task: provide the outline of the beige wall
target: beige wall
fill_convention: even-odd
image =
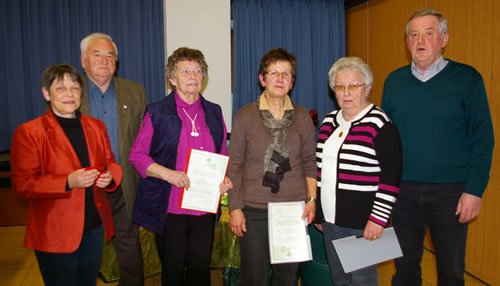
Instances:
[[[480,71],[485,81],[495,130],[496,143],[500,144],[499,130],[500,126],[500,103],[498,97],[500,93],[500,54],[500,1],[492,0],[370,0],[369,2],[352,8],[346,11],[346,21],[347,55],[358,56],[366,60],[373,70],[375,81],[372,93],[376,103],[380,104],[383,82],[388,73],[396,68],[409,63],[404,40],[404,27],[409,16],[417,9],[428,7],[441,11],[449,21],[450,40],[444,54],[448,58],[470,64]],[[500,225],[499,213],[500,199],[499,189],[500,185],[498,165],[500,161],[500,153],[495,151],[490,183],[484,196],[480,217],[470,225],[469,232],[466,265],[467,271],[492,285],[500,285],[500,249],[499,245]]]
[[[166,59],[175,50],[180,47],[185,46],[201,50],[204,54],[209,67],[208,80],[206,88],[203,92],[204,97],[211,101],[221,105],[228,130],[230,130],[232,115],[231,75],[230,20],[230,0],[219,0],[215,1],[197,0],[164,0],[165,18],[165,51]]]

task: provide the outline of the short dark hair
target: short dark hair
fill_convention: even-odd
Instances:
[[[79,83],[80,87],[82,86],[83,82],[81,76],[75,67],[69,64],[65,63],[55,64],[50,66],[45,69],[42,75],[41,82],[42,86],[48,90],[50,89],[50,87],[55,80],[60,81],[64,79],[65,75],[68,75],[71,80]]]
[[[266,53],[262,58],[260,64],[259,70],[259,74],[265,76],[267,70],[271,65],[281,61],[290,63],[292,67],[292,73],[295,77],[296,61],[295,55],[282,48],[273,48]]]

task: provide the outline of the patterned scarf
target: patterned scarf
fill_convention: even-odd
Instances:
[[[280,182],[283,178],[284,173],[291,170],[289,159],[288,148],[286,143],[287,139],[286,132],[286,128],[292,123],[294,116],[294,110],[285,110],[282,119],[275,119],[269,110],[261,110],[259,107],[260,98],[257,101],[257,106],[260,112],[260,116],[263,123],[268,129],[273,138],[272,142],[267,148],[264,159],[264,171],[265,171],[262,184],[271,188],[271,192],[275,193],[279,192],[279,188]]]

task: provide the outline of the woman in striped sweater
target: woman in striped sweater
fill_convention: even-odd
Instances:
[[[369,66],[357,57],[346,57],[338,60],[329,71],[329,84],[334,92],[340,109],[329,113],[324,120],[320,128],[317,146],[318,188],[318,204],[316,216],[316,225],[323,232],[328,261],[335,285],[377,285],[377,276],[376,265],[345,274],[331,241],[337,239],[354,235],[361,236],[368,240],[375,240],[381,237],[384,228],[388,225],[392,209],[399,191],[402,160],[399,135],[395,127],[385,113],[369,101],[373,80],[373,76]]]

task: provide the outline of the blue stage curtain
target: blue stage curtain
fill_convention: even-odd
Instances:
[[[328,86],[328,71],[336,59],[345,56],[345,37],[344,0],[233,0],[231,5],[234,28],[234,60],[233,105],[233,115],[244,105],[254,101],[260,93],[258,78],[258,70],[261,57],[270,49],[278,47],[284,48],[295,55],[297,60],[297,72],[292,95],[293,101],[309,109],[317,109],[321,121],[328,112],[334,109],[334,101]]]
[[[149,102],[157,101],[165,95],[163,0],[150,0],[144,1],[128,0],[0,0],[0,9],[0,84],[0,151],[10,150],[11,136],[16,126],[40,115],[46,111],[46,104],[41,93],[40,78],[44,69],[51,64],[62,62],[71,63],[82,71],[80,63],[80,40],[92,32],[103,32],[109,34],[117,44],[119,52],[119,62],[117,75],[139,82],[145,86]]]

